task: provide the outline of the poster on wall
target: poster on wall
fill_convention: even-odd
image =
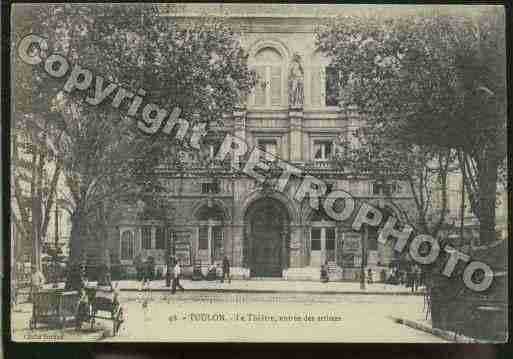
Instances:
[[[342,252],[338,254],[341,259],[342,266],[346,268],[356,267],[360,265],[361,261],[361,234],[354,232],[346,232],[342,234],[343,242],[342,246],[339,247]]]
[[[361,252],[361,234],[359,233],[351,232],[348,232],[344,233],[344,239],[343,250],[344,254],[360,254]]]
[[[175,243],[175,255],[177,259],[182,265],[186,266],[190,266],[191,264],[191,246],[189,242],[179,242]]]

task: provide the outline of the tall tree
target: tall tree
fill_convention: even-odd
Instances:
[[[474,169],[466,177],[472,208],[480,221],[480,240],[487,243],[495,238],[495,212],[497,177],[498,170],[506,155],[505,146],[506,107],[505,26],[503,9],[498,7],[490,7],[477,13],[455,16],[438,12],[424,13],[417,16],[385,18],[346,17],[333,20],[318,30],[318,47],[333,59],[333,65],[341,72],[340,83],[344,88],[341,98],[344,104],[355,104],[371,126],[386,125],[386,130],[405,143],[426,148],[435,148],[435,153],[445,153],[453,151],[470,162],[466,169]]]
[[[24,63],[16,55],[15,46],[25,34],[30,33],[32,24],[33,8],[29,7],[15,8],[14,12],[12,54],[12,62],[17,70],[14,72],[13,87],[14,94],[12,103],[13,115],[11,138],[13,143],[11,156],[12,164],[12,206],[13,220],[21,238],[28,239],[32,242],[32,263],[40,268],[40,251],[42,247],[42,240],[47,236],[48,228],[56,199],[58,185],[62,170],[62,161],[50,139],[61,136],[60,131],[53,128],[41,119],[50,113],[51,105],[48,98],[41,96],[34,96],[31,90],[34,80],[31,66]]]
[[[146,90],[145,103],[153,102],[170,112],[175,107],[182,109],[182,117],[211,124],[220,120],[253,84],[255,78],[246,65],[247,55],[240,46],[237,35],[218,19],[205,18],[193,23],[180,24],[159,16],[158,6],[140,4],[90,5],[65,5],[36,6],[32,31],[48,39],[49,52],[65,54],[72,68],[75,64],[95,71],[110,83],[121,84],[130,91]],[[156,166],[175,156],[178,143],[163,133],[148,136],[137,130],[135,121],[126,116],[128,106],[113,110],[110,99],[98,106],[88,105],[82,91],[62,92],[62,81],[49,76],[42,67],[34,67],[30,92],[33,97],[44,97],[52,105],[50,114],[41,119],[62,133],[62,137],[51,137],[62,158],[67,194],[63,204],[71,214],[72,228],[70,244],[72,265],[76,267],[83,252],[83,243],[108,222],[119,202],[128,199],[133,200],[150,196],[158,197],[162,188],[154,171]],[[86,95],[94,96],[94,82]],[[75,287],[74,281],[70,281],[69,287]]]
[[[406,143],[392,134],[385,126],[367,126],[361,127],[353,133],[347,133],[348,137],[353,136],[356,141],[347,140],[341,143],[342,149],[333,160],[336,165],[359,176],[364,176],[374,181],[376,185],[382,187],[382,193],[400,214],[400,219],[420,233],[425,233],[437,237],[440,230],[447,228],[448,201],[447,180],[452,169],[451,164],[455,159],[454,151],[446,150],[441,150],[435,147],[419,146]],[[394,197],[394,189],[402,190],[401,186],[405,186],[412,198],[413,205],[403,203]]]

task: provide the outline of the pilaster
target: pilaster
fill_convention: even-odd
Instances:
[[[303,126],[303,122],[304,114],[302,109],[291,109],[289,112],[290,139],[289,144],[290,153],[290,157],[289,157],[292,162],[297,162],[302,161],[302,144]]]
[[[246,115],[247,113],[245,108],[240,107],[235,109],[233,113],[234,133],[235,136],[243,140],[245,140],[246,134]]]

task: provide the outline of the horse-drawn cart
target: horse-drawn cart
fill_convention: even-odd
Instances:
[[[91,301],[91,328],[93,328],[97,318],[98,319],[112,320],[113,324],[113,335],[116,335],[123,320],[123,310],[119,303],[118,296],[118,292],[109,286],[105,287],[98,287],[93,289],[92,295],[90,295]],[[97,315],[102,311],[101,315]]]
[[[67,319],[75,317],[77,309],[79,295],[77,291],[66,291],[57,289],[44,289],[33,293],[33,307],[32,316],[29,323],[30,329],[35,329],[38,323],[43,323],[49,325],[57,325],[62,328]]]

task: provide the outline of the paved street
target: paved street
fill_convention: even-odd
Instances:
[[[117,337],[107,337],[106,341],[264,341],[284,342],[299,341],[334,342],[445,342],[439,338],[394,322],[388,317],[394,315],[420,320],[424,317],[423,308],[423,298],[419,296],[389,295],[338,295],[277,293],[273,294],[257,293],[234,293],[180,292],[172,296],[162,292],[153,292],[146,317],[137,292],[122,292],[122,303],[127,311],[127,321]]]
[[[32,315],[32,304],[29,303],[17,304],[15,311],[12,307],[11,318],[11,330],[13,341],[47,342],[89,342],[99,340],[103,334],[103,330],[108,323],[101,323],[92,330],[86,324],[81,331],[76,331],[74,327],[71,323],[62,329],[53,327],[51,328],[44,324],[39,324],[36,330],[29,330],[29,321]]]
[[[144,312],[141,299],[143,292],[138,292],[136,281],[120,281],[121,301],[127,312],[127,319],[119,336],[113,337],[108,332],[106,341],[207,341],[215,339],[225,341],[276,341],[381,342],[443,342],[439,338],[394,322],[389,316],[404,318],[418,322],[425,322],[423,294],[412,296],[406,287],[378,284],[368,285],[364,293],[360,291],[358,283],[334,283],[271,281],[234,281],[230,284],[226,283],[183,280],[183,285],[188,291],[170,295],[163,281],[152,281],[152,290],[147,313]],[[57,336],[61,340],[96,340],[88,332],[76,333],[71,327],[62,331],[42,329],[30,331],[27,326],[32,306],[28,303],[21,306],[23,312],[13,313],[13,334],[20,340]],[[95,332],[101,331],[101,328],[113,328],[110,321],[98,320]],[[309,293],[300,293],[301,289]]]
[[[409,295],[413,294],[422,296],[424,291],[422,286],[416,293],[412,293],[410,288],[403,285],[395,285],[379,283],[370,284],[366,283],[366,289],[362,290],[359,282],[343,282],[335,281],[324,283],[317,281],[262,280],[257,279],[247,280],[232,280],[231,283],[217,281],[193,281],[189,279],[184,279],[180,282],[189,290],[194,291],[241,292],[285,292],[292,293],[296,292],[309,293],[333,293],[348,294],[352,293],[371,294],[382,294],[387,295],[400,294]],[[121,280],[115,282],[121,291],[136,291],[140,286],[140,282],[133,280]],[[169,287],[165,287],[165,280],[154,280],[150,282],[150,289],[157,291],[169,291]],[[58,288],[64,288],[64,283],[60,282]],[[94,286],[97,282],[90,282],[89,284]],[[49,284],[45,288],[52,288]]]

